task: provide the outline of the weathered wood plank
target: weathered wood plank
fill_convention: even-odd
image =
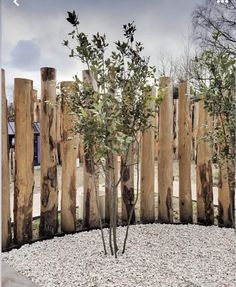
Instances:
[[[179,150],[179,201],[180,221],[183,223],[192,223],[192,205],[191,182],[191,157],[192,135],[192,126],[190,108],[190,88],[187,82],[179,82],[179,140],[178,144]]]
[[[14,197],[14,238],[15,242],[26,242],[32,239],[32,216],[33,200],[34,178],[34,144],[33,121],[33,83],[31,80],[23,79],[15,79],[14,84],[14,96],[15,118],[15,174]]]
[[[2,121],[2,142],[1,147],[2,173],[1,177],[2,181],[2,249],[8,247],[11,242],[11,230],[10,207],[10,186],[9,163],[8,140],[8,129],[7,124],[8,126],[7,113],[7,102],[5,88],[5,71],[1,68],[1,95],[2,113],[1,117]]]
[[[203,137],[206,136],[209,131],[210,126],[212,120],[207,112],[204,108],[204,101],[202,100],[194,105],[198,104],[199,113],[198,114],[198,122],[197,124],[198,128],[196,146],[197,153],[196,158],[197,159],[196,166],[196,177],[197,199],[197,219],[198,223],[206,225],[210,225],[214,224],[214,216],[213,193],[213,188],[212,165],[211,159],[212,155],[212,150],[208,142],[204,141]]]
[[[45,67],[41,69],[41,106],[42,104],[40,123],[40,133],[41,177],[41,202],[40,225],[39,231],[41,236],[52,237],[57,232],[58,224],[58,193],[57,170],[57,152],[56,129],[56,70],[53,68]]]
[[[172,82],[171,78],[167,77],[160,77],[160,92],[162,93],[163,99],[162,103],[160,104],[159,117],[160,128],[159,129],[159,144],[158,167],[158,221],[165,223],[171,223],[173,220],[172,195],[173,195],[173,93]]]
[[[149,122],[153,127],[150,128],[145,131],[142,136],[142,141],[141,164],[141,187],[140,210],[140,219],[142,222],[149,223],[155,221],[154,197],[154,181],[155,147],[154,143],[155,139],[154,131],[155,121],[155,117],[150,117]],[[154,112],[155,110],[155,102],[153,99],[149,104],[148,108]],[[153,87],[151,94],[154,98],[156,95],[156,89]]]
[[[76,160],[78,152],[78,145],[77,136],[73,134],[72,130],[74,125],[74,116],[70,114],[71,111],[66,98],[69,92],[71,86],[73,82],[65,82],[61,82],[62,101],[61,110],[62,140],[62,152],[61,156],[62,164],[62,183],[61,206],[61,225],[62,231],[67,232],[72,232],[76,230],[76,175],[77,169],[76,164]]]

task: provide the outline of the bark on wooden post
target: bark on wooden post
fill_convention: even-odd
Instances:
[[[31,80],[23,79],[15,79],[14,84],[14,96],[15,118],[15,175],[14,198],[14,238],[15,242],[26,242],[32,239],[32,217],[33,199],[34,177],[34,144],[33,121],[33,83]]]
[[[128,153],[126,165],[125,164],[125,160],[122,156],[121,159],[121,178],[122,176],[121,183],[122,204],[122,221],[124,224],[128,223],[128,220],[134,205],[135,198],[134,189],[134,150],[133,146],[130,146]],[[134,209],[131,219],[130,224],[134,224],[136,220],[135,210]]]
[[[227,227],[231,228],[235,227],[235,164],[234,159],[230,160],[231,159],[224,159],[226,160],[221,160],[219,164],[219,172],[218,195],[218,225],[221,227]]]
[[[62,152],[61,156],[62,162],[62,183],[61,206],[61,225],[62,231],[67,232],[65,233],[76,231],[76,174],[77,170],[76,165],[76,160],[78,152],[78,146],[77,137],[72,133],[73,126],[74,116],[70,114],[70,108],[66,100],[70,87],[73,82],[61,82],[62,99],[61,112],[62,136]]]
[[[2,162],[2,172],[1,176],[2,182],[2,249],[8,247],[11,242],[11,230],[10,207],[10,184],[9,167],[9,163],[8,140],[8,130],[7,107],[7,103],[5,89],[5,71],[1,68],[1,94],[2,114],[1,119],[2,123],[2,142],[1,146]]]
[[[167,77],[160,77],[160,91],[163,97],[163,101],[160,105],[159,114],[159,121],[160,125],[159,134],[159,144],[158,167],[158,221],[164,223],[169,223],[173,222],[172,196],[173,192],[173,93],[172,82],[171,78]]]
[[[142,141],[141,164],[141,187],[140,210],[140,220],[145,223],[153,222],[155,220],[154,197],[154,175],[155,153],[155,149],[154,140],[155,136],[154,133],[155,117],[150,117],[149,122],[153,126],[145,131],[142,136]],[[149,110],[155,111],[155,102],[156,101],[152,100],[149,105]],[[154,98],[156,95],[156,89],[153,87],[151,94]]]
[[[179,85],[179,145],[178,143],[179,151],[179,201],[180,221],[183,223],[192,223],[192,206],[191,183],[191,157],[192,135],[192,126],[190,108],[190,91],[189,86],[187,82],[180,82]]]
[[[39,230],[40,232],[40,236],[52,237],[57,232],[58,224],[58,218],[57,214],[58,210],[58,193],[57,170],[57,153],[56,130],[56,70],[53,68],[45,67],[41,69],[41,96],[42,104],[40,123],[40,151],[41,159],[40,157],[41,165],[41,203],[40,226]]]
[[[111,155],[111,157],[109,158],[107,163],[106,163],[110,168],[105,176],[105,222],[108,224],[110,224],[110,211],[111,207],[112,195],[113,190],[110,184],[112,182],[117,183],[118,179],[118,160],[117,155]],[[118,207],[116,212],[117,214],[116,218],[118,218]],[[114,168],[114,172],[113,172],[111,167],[113,167]],[[119,198],[114,199],[117,201],[118,199]],[[116,204],[116,208],[117,206],[119,204]]]
[[[100,219],[99,206],[99,182],[97,174],[94,165],[90,156],[90,152],[89,147],[84,146],[84,162],[83,166],[84,166],[83,172],[84,176],[84,210],[83,208],[84,216],[84,224],[83,222],[84,227],[97,228],[100,224],[99,217]],[[89,70],[83,70],[83,81],[89,82],[95,90],[98,88],[92,74]]]
[[[197,144],[196,148],[197,152],[196,159],[197,157],[196,172],[196,177],[197,199],[197,219],[198,223],[206,225],[210,225],[214,224],[214,216],[213,193],[212,163],[211,161],[212,151],[209,142],[204,141],[203,137],[206,136],[209,130],[209,125],[211,125],[211,118],[207,112],[204,108],[204,101],[202,100],[198,103],[199,107],[198,120]]]

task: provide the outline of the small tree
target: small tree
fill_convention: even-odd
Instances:
[[[68,101],[70,103],[72,112],[78,117],[74,124],[74,131],[79,134],[83,135],[85,148],[92,164],[95,170],[101,170],[106,174],[112,174],[108,182],[111,193],[111,197],[109,240],[111,254],[117,256],[117,252],[118,248],[116,240],[116,236],[117,220],[116,216],[117,208],[117,187],[121,180],[122,176],[129,166],[127,159],[129,151],[131,146],[135,146],[136,160],[132,165],[136,165],[137,169],[137,182],[139,179],[139,150],[140,139],[139,134],[150,127],[149,116],[155,116],[152,110],[148,108],[150,101],[154,101],[151,95],[151,84],[156,85],[155,68],[149,65],[149,59],[142,56],[143,44],[134,40],[136,28],[133,22],[123,26],[125,40],[115,42],[115,50],[111,51],[110,56],[106,57],[106,51],[108,44],[106,41],[106,36],[99,33],[92,35],[91,39],[82,32],[79,31],[79,24],[78,15],[74,12],[68,12],[67,20],[71,23],[74,29],[69,34],[71,37],[71,41],[65,40],[64,45],[70,49],[70,57],[77,58],[87,67],[96,83],[96,89],[91,82],[86,82],[82,81],[76,76]],[[117,181],[115,179],[114,156],[119,155],[124,159],[119,177]],[[127,240],[130,222],[134,211],[135,203],[132,209],[129,215],[125,238],[122,251],[124,254]],[[102,233],[105,254],[106,250],[104,237]],[[137,192],[135,204],[138,198],[138,182],[137,183]]]

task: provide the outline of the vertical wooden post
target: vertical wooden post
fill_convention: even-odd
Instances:
[[[180,221],[183,223],[192,223],[192,206],[191,183],[191,157],[192,135],[192,126],[190,108],[190,91],[189,86],[187,82],[180,82],[179,85],[179,145],[178,143],[179,149],[179,201]]]
[[[57,153],[56,130],[56,70],[53,68],[45,67],[41,69],[41,96],[42,104],[40,123],[40,137],[41,183],[41,203],[40,226],[39,231],[41,236],[52,237],[57,232],[58,224],[58,219],[57,215],[58,209],[58,193],[57,170]]]
[[[33,199],[34,177],[34,147],[33,118],[33,83],[31,80],[23,79],[15,79],[14,84],[14,96],[15,118],[15,175],[14,198],[14,240],[17,242],[26,242],[32,239],[32,217]]]
[[[111,193],[113,192],[112,188],[110,184],[112,182],[116,183],[118,180],[118,160],[117,155],[111,155],[106,163],[110,168],[105,176],[105,221],[108,225],[110,222],[110,213],[111,205],[112,195]],[[118,219],[118,208],[117,211],[117,216],[116,216]],[[115,168],[113,172],[111,167]],[[114,199],[117,201],[118,199],[119,198]]]
[[[155,218],[154,199],[154,166],[155,162],[154,137],[154,129],[155,128],[151,127],[144,132],[142,136],[141,169],[141,187],[140,210],[140,220],[145,223],[154,222]],[[149,104],[148,108],[154,112],[155,110],[155,102],[153,99]],[[153,127],[155,124],[155,117],[150,117],[149,122]],[[153,87],[151,94],[154,98],[156,95],[156,89]]]
[[[61,225],[62,231],[67,232],[72,232],[76,230],[76,170],[77,172],[76,164],[76,160],[78,152],[78,148],[77,137],[73,133],[74,116],[70,114],[70,108],[66,100],[68,93],[73,82],[66,81],[68,82],[61,82],[62,101],[61,110],[62,137],[62,152],[61,156],[62,162],[62,183],[61,206]]]
[[[133,146],[130,146],[128,153],[126,164],[125,165],[125,160],[122,156],[121,159],[121,184],[122,204],[122,222],[126,224],[127,223],[133,207],[135,198],[134,191],[134,150]],[[135,223],[136,219],[135,211],[134,209],[131,219],[130,223],[132,224]]]
[[[204,100],[202,100],[194,105],[196,106],[199,105],[198,121],[197,144],[197,149],[196,147],[197,152],[196,175],[197,201],[197,219],[198,223],[206,225],[210,225],[214,224],[214,216],[213,193],[213,189],[212,166],[211,158],[212,152],[210,146],[211,145],[202,139],[208,132],[210,128],[205,126],[210,124],[211,120],[208,113],[204,108]]]
[[[8,140],[8,127],[7,106],[7,102],[5,90],[5,71],[1,68],[1,94],[2,116],[1,115],[2,122],[2,137],[1,152],[2,156],[1,160],[2,166],[1,174],[2,186],[2,249],[8,247],[11,242],[11,230],[10,207],[10,184],[9,167],[9,163]]]
[[[158,221],[164,223],[169,223],[173,222],[173,210],[172,206],[173,184],[173,93],[172,82],[171,78],[167,77],[160,77],[160,91],[163,96],[163,100],[160,106],[160,110],[159,115],[160,119],[159,142],[158,169]]]
[[[96,228],[99,227],[99,220],[100,216],[99,211],[99,182],[96,171],[94,165],[90,156],[90,152],[89,147],[84,146],[84,167],[83,171],[84,177],[84,210],[83,208],[84,214],[84,224],[83,222],[84,227]],[[96,90],[97,86],[92,74],[90,70],[83,70],[83,81],[88,81],[86,82],[91,83],[92,87]]]
[[[229,160],[228,161],[225,159],[226,160],[222,160],[219,164],[219,173],[218,194],[218,225],[221,227],[227,227],[231,228],[235,227],[235,192],[234,187],[231,186],[229,177],[231,172],[233,177],[235,176],[235,168],[234,163]]]
[[[58,96],[56,99],[56,125],[57,143],[57,154],[58,164],[61,164],[62,158],[62,144],[63,130],[61,121],[62,117],[61,112],[62,114],[61,108],[62,110],[62,107],[60,103],[60,99]],[[66,85],[65,88],[66,90]],[[69,86],[69,83],[68,84]]]

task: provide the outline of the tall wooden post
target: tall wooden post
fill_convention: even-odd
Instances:
[[[61,116],[62,111],[62,107],[60,103],[60,97],[57,97],[56,100],[56,125],[57,143],[57,148],[58,164],[61,164],[62,158],[62,143],[63,131],[62,124],[61,119],[62,121],[62,114]],[[61,86],[62,88],[62,85]],[[66,86],[65,87],[66,89]]]
[[[231,228],[235,227],[235,189],[234,183],[232,187],[232,185],[233,178],[235,178],[235,166],[233,162],[233,161],[228,160],[224,159],[226,160],[222,160],[219,164],[219,172],[218,195],[218,225],[221,227],[227,227]],[[229,176],[233,177],[230,180]]]
[[[208,113],[204,108],[204,101],[202,100],[196,104],[200,105],[199,106],[198,121],[197,144],[197,149],[196,147],[197,152],[196,177],[197,199],[197,219],[198,223],[206,225],[210,225],[214,224],[214,216],[213,193],[212,163],[211,160],[212,153],[211,149],[210,144],[202,139],[208,133],[209,129],[206,125],[210,125],[211,120]]]
[[[141,168],[141,187],[140,210],[140,220],[146,223],[155,221],[154,197],[154,174],[155,154],[154,137],[154,133],[155,117],[150,117],[149,122],[153,127],[151,127],[144,132],[142,136],[142,145]],[[153,99],[149,104],[149,108],[154,114],[155,110],[155,102]],[[153,87],[151,94],[154,98],[156,95],[156,89]]]
[[[109,168],[107,173],[105,176],[105,221],[108,225],[110,222],[110,215],[112,196],[112,191],[114,197],[114,191],[112,188],[111,183],[117,183],[118,179],[118,160],[117,155],[111,155],[106,163]],[[116,212],[117,214],[116,219],[118,216],[118,208]],[[116,201],[118,200],[117,195],[115,199]],[[117,208],[117,203],[116,206]]]
[[[84,224],[83,222],[84,227],[96,228],[99,227],[100,220],[99,205],[99,182],[96,170],[92,160],[90,156],[90,148],[84,145],[84,167],[83,171],[84,177],[84,210],[83,208],[84,214]],[[96,90],[97,86],[92,74],[89,70],[83,70],[83,81],[86,81],[91,84],[94,90]]]
[[[179,85],[179,145],[178,143],[179,149],[179,201],[180,221],[183,223],[192,223],[192,206],[191,183],[191,157],[192,135],[192,126],[190,108],[190,90],[189,86],[187,82],[180,82]]]
[[[57,232],[58,224],[58,219],[57,215],[58,209],[58,193],[57,170],[57,153],[56,130],[56,70],[53,68],[45,67],[41,69],[41,96],[42,104],[40,123],[40,132],[41,178],[41,203],[40,226],[39,230],[40,232],[40,236],[52,237]]]
[[[128,153],[126,163],[124,158],[122,156],[121,159],[121,183],[122,205],[122,222],[126,224],[128,222],[131,212],[133,208],[135,199],[134,188],[134,147],[130,146]],[[135,223],[136,219],[135,210],[133,210],[133,214],[132,214],[130,223],[132,224]]]
[[[172,195],[173,195],[173,93],[172,82],[171,78],[167,77],[160,77],[160,91],[163,96],[163,100],[160,105],[159,114],[160,119],[159,120],[160,125],[159,134],[159,144],[158,167],[158,221],[165,223],[171,223],[173,220]]]
[[[1,151],[2,157],[1,155],[2,168],[1,172],[2,172],[1,176],[2,184],[2,249],[8,247],[11,242],[11,230],[10,207],[10,185],[9,166],[9,162],[8,139],[8,130],[7,107],[7,102],[5,90],[5,71],[1,68],[1,94],[2,114],[1,118],[2,120],[2,138]]]
[[[15,175],[14,198],[14,240],[17,242],[26,242],[32,239],[32,216],[33,200],[34,178],[34,144],[33,121],[33,83],[31,80],[23,79],[15,79],[14,84],[14,96],[15,118]]]
[[[61,156],[62,162],[62,183],[61,206],[61,225],[62,231],[67,232],[72,232],[76,230],[76,170],[77,172],[76,164],[76,160],[78,152],[78,148],[77,137],[73,134],[74,116],[70,114],[70,108],[67,102],[66,98],[73,82],[61,82],[62,99],[61,112],[62,136],[62,152]]]

